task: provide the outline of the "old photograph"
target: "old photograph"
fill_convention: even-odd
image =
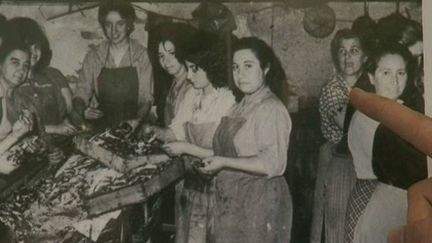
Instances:
[[[425,49],[423,43],[424,3],[420,0],[241,0],[209,1],[187,0],[33,0],[0,1],[0,243],[304,243],[407,243],[432,242],[432,179],[428,179],[428,159],[432,154],[432,121],[426,114],[432,110],[431,84],[425,82]]]

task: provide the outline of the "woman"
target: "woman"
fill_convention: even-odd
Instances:
[[[33,129],[33,122],[31,113],[27,110],[23,110],[14,123],[9,116],[11,111],[10,100],[10,96],[14,89],[25,81],[30,63],[30,56],[29,51],[25,45],[14,41],[8,41],[6,37],[0,49],[0,102],[1,104],[0,108],[1,112],[0,125],[0,155],[6,151],[23,137],[27,133]]]
[[[38,23],[32,19],[23,17],[9,19],[10,26],[19,31],[20,37],[29,47],[31,53],[30,64],[30,68],[26,82],[21,85],[14,93],[14,102],[18,110],[23,107],[34,111],[38,119],[40,132],[43,138],[49,145],[49,158],[52,163],[60,162],[63,158],[70,141],[67,136],[73,135],[76,131],[75,127],[68,121],[68,116],[71,112],[72,108],[72,94],[67,80],[59,70],[48,66],[51,58],[51,52],[48,40]]]
[[[207,156],[211,153],[213,135],[220,120],[235,103],[235,99],[231,91],[227,86],[227,74],[225,58],[225,49],[214,35],[199,32],[195,37],[193,45],[186,54],[185,61],[187,69],[187,79],[192,85],[179,105],[178,111],[167,129],[152,127],[158,138],[169,142],[163,147],[170,155],[178,155],[185,154],[193,157],[186,157],[186,166],[190,169],[195,157],[202,158]],[[204,179],[191,171],[183,182],[176,186],[176,242],[206,242],[208,237],[211,223],[209,215],[213,196],[213,182],[209,179]]]
[[[292,217],[292,203],[288,186],[283,176],[287,161],[287,152],[291,127],[291,120],[286,108],[277,96],[282,91],[273,87],[279,87],[279,82],[286,82],[285,75],[279,61],[270,47],[263,41],[254,37],[240,39],[234,47],[233,64],[233,74],[235,85],[244,95],[240,102],[236,103],[227,116],[223,118],[216,131],[213,141],[214,156],[207,157],[203,160],[204,166],[199,170],[204,174],[215,175],[215,201],[213,221],[214,231],[209,242],[289,242]]]
[[[358,87],[366,89],[370,88],[367,81],[367,76],[364,72],[364,64],[367,59],[366,49],[359,34],[348,29],[342,29],[336,33],[331,43],[331,54],[336,70],[336,75],[323,87],[320,98],[319,108],[321,116],[321,126],[324,137],[329,141],[335,144],[341,141],[344,134],[344,120],[348,102],[348,96],[349,90],[353,87]]]
[[[392,14],[382,18],[378,22],[378,38],[384,43],[390,41],[394,41],[399,43],[408,48],[411,53],[415,59],[417,64],[416,67],[416,71],[414,79],[415,88],[417,88],[422,94],[424,93],[423,80],[424,76],[423,65],[423,36],[422,25],[418,22],[414,20],[408,19],[399,14]]]
[[[377,181],[376,163],[387,163],[397,166],[410,163],[421,158],[416,151],[412,151],[411,146],[397,136],[393,136],[386,128],[362,113],[356,111],[351,121],[348,136],[349,147],[353,158],[357,179],[356,183],[349,200],[346,226],[355,230],[345,230],[345,242],[387,242],[387,236],[391,229],[403,223],[406,216],[406,186],[411,182],[402,180],[386,181],[382,183]],[[411,106],[415,91],[413,81],[412,56],[408,49],[396,43],[387,43],[375,51],[368,64],[367,68],[371,83],[375,86],[376,94],[390,99],[397,100],[407,106]],[[406,173],[410,172],[402,167],[399,168]],[[379,181],[384,181],[382,176]]]
[[[22,44],[16,41],[10,41],[5,38],[0,48],[0,154],[2,154],[16,143],[26,134],[32,130],[33,126],[33,121],[30,111],[24,110],[20,116],[14,123],[10,120],[9,115],[10,107],[9,102],[9,97],[13,90],[19,85],[24,82],[30,65],[30,54],[25,44]],[[2,242],[11,242],[11,238],[9,230],[4,224],[3,219],[0,214],[0,233]],[[10,171],[4,171],[3,164],[6,161],[0,161],[0,174],[4,174]],[[0,184],[4,184],[2,180],[0,180]]]
[[[157,113],[162,116],[164,125],[169,126],[174,116],[188,89],[192,87],[192,84],[186,80],[187,73],[187,69],[184,62],[185,52],[187,48],[187,44],[192,35],[193,35],[194,29],[187,24],[175,23],[170,23],[159,26],[159,30],[156,42],[157,44],[157,52],[158,62],[154,68],[157,70],[161,70],[170,76],[171,82],[166,91],[159,92],[163,101],[158,101],[158,109],[163,111]]]
[[[320,153],[315,191],[315,199],[313,213],[313,219],[311,233],[311,242],[316,243],[321,242],[321,236],[324,235],[327,242],[343,242],[344,226],[347,201],[355,180],[355,176],[350,155],[347,147],[346,138],[349,123],[354,110],[348,103],[348,94],[352,87],[358,87],[370,91],[372,88],[364,71],[364,65],[367,59],[367,49],[360,34],[348,29],[341,29],[335,35],[331,43],[331,54],[336,70],[335,76],[322,89],[319,104],[319,110],[321,118],[321,129],[324,137],[328,142],[321,146]]]
[[[151,68],[146,49],[134,39],[129,37],[134,29],[134,23],[136,16],[134,8],[127,1],[103,1],[99,8],[98,19],[107,39],[99,45],[88,52],[83,62],[82,70],[80,72],[80,81],[77,87],[77,96],[74,100],[74,105],[79,114],[83,114],[85,119],[92,121],[97,129],[114,126],[123,121],[129,121],[132,127],[136,127],[139,123],[149,112],[152,101],[152,81]]]

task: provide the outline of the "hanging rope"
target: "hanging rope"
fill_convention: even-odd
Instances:
[[[157,13],[154,12],[139,6],[135,4],[132,4],[133,7],[140,11],[148,13],[153,13],[159,15],[159,16],[168,18],[179,21],[184,22],[190,23],[189,22],[193,20],[191,19],[187,19],[173,16],[165,15]]]
[[[368,0],[364,0],[364,14],[365,16],[369,16],[369,7]]]
[[[39,7],[39,11],[44,18],[49,21],[52,20],[66,16],[79,12],[81,12],[85,10],[89,10],[95,8],[99,6],[99,4],[93,4],[93,5],[77,8],[79,9],[72,10],[72,5],[69,5],[69,9],[67,12],[56,15],[50,17],[46,17],[46,16],[41,9],[42,5]],[[165,15],[157,13],[157,15],[179,21],[188,23],[192,20],[190,19],[182,18],[178,17]],[[139,11],[147,13],[154,13],[154,12],[139,6],[135,4],[131,4],[133,7]]]
[[[400,14],[400,0],[396,0],[396,14]]]
[[[87,10],[95,8],[99,6],[99,4],[94,4],[89,6],[80,8],[75,10],[71,10],[71,7],[69,7],[69,11],[61,14],[56,15],[46,18],[42,12],[43,11],[39,8],[40,11],[43,17],[45,17],[48,21],[62,17],[75,13],[85,11],[83,10]]]
[[[273,48],[274,32],[274,6],[272,9],[271,20],[271,24],[270,28],[271,34],[271,47]]]

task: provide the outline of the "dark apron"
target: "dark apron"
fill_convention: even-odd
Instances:
[[[132,66],[132,62],[130,49],[130,45],[129,48],[130,67],[110,68],[103,67],[97,79],[97,90],[99,105],[98,109],[104,112],[104,116],[96,122],[97,129],[102,129],[115,126],[121,122],[127,120],[132,119],[137,117],[138,109],[138,99],[139,85],[137,69]],[[105,64],[109,56],[109,47],[108,49]]]
[[[203,177],[196,172],[190,171],[186,176],[183,182],[176,185],[176,204],[175,208],[176,214],[176,243],[207,242],[208,235],[210,234],[212,225],[212,216],[211,214],[214,203],[214,184],[212,178]],[[204,148],[212,148],[212,144],[213,136],[217,126],[216,122],[198,124],[194,124],[187,122],[184,127],[185,129],[186,141]],[[198,159],[190,156],[183,156],[187,168],[192,168],[188,163]]]
[[[253,175],[242,172],[229,170],[223,170],[216,176],[215,189],[215,197],[216,203],[214,209],[214,233],[212,237],[208,242],[225,243],[284,243],[289,242],[292,218],[292,203],[288,185],[283,177],[266,178],[266,177]],[[240,117],[224,117],[216,131],[213,142],[213,148],[216,156],[234,157],[238,157],[234,144],[234,138],[236,134],[244,124],[246,120]]]

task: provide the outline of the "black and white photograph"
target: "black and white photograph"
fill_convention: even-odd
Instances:
[[[432,62],[432,38],[432,19],[425,13],[432,11],[432,3],[418,0],[102,0],[7,0],[0,3],[0,243],[432,243],[432,118],[432,73],[426,68]]]

